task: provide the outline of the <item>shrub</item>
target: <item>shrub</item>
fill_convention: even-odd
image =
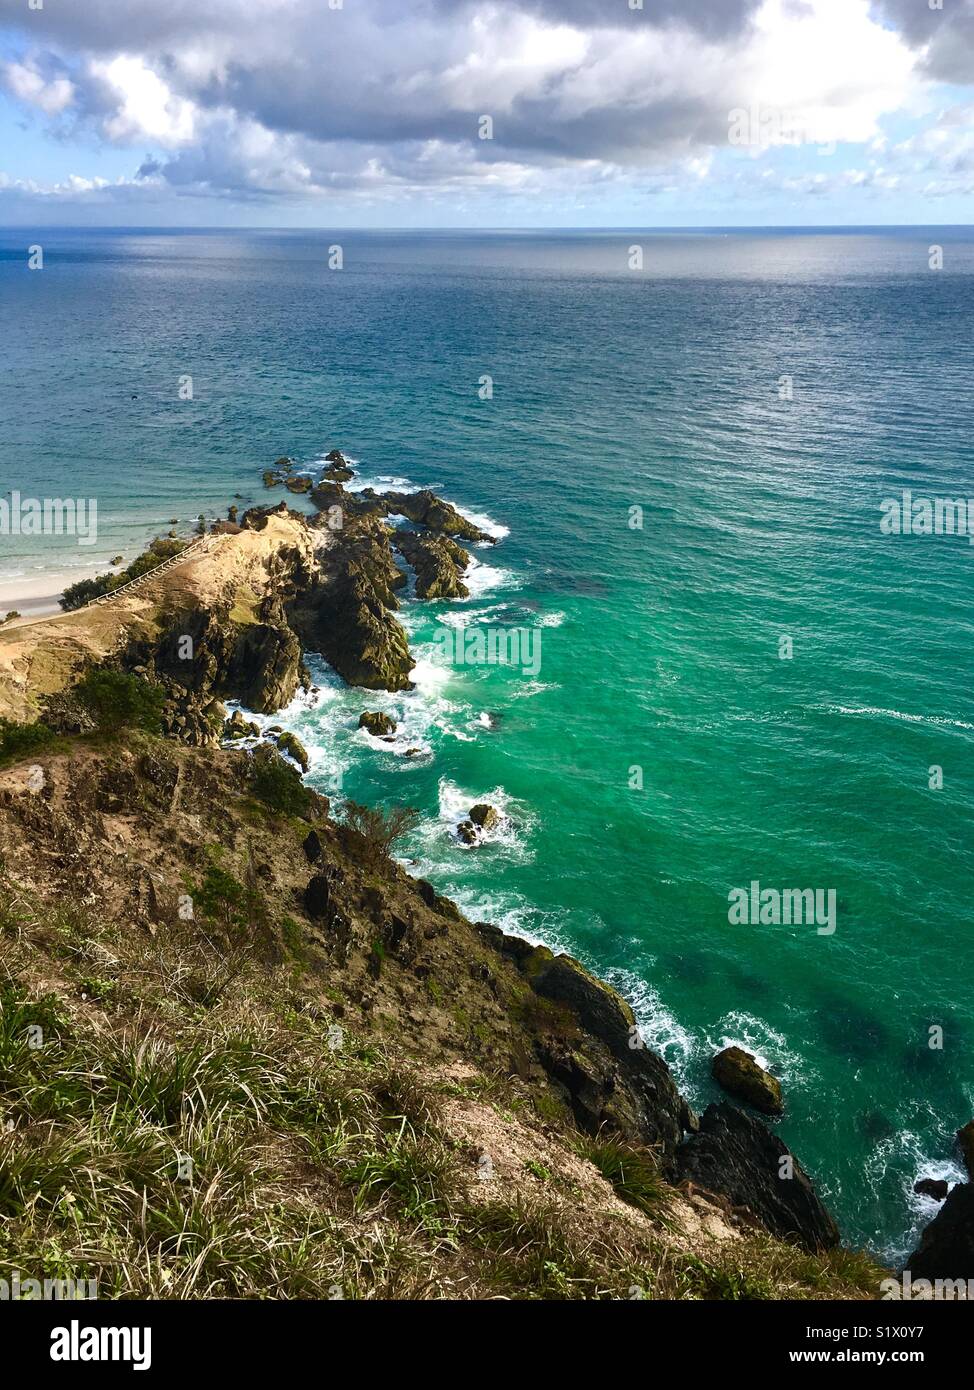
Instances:
[[[19,760],[45,748],[54,738],[54,732],[42,723],[20,724],[0,718],[0,763]]]
[[[40,723],[20,724],[0,718],[0,762],[15,760],[28,755],[46,746],[54,736],[52,730]]]
[[[79,701],[90,714],[101,732],[116,732],[122,728],[137,728],[152,733],[160,733],[162,708],[165,702],[165,693],[159,685],[122,672],[98,668],[89,671],[77,687],[75,693]]]
[[[372,808],[349,800],[346,809],[346,824],[356,836],[356,846],[363,863],[373,868],[389,856],[392,846],[415,828],[420,819],[420,811],[412,807]]]
[[[81,607],[93,599],[112,592],[131,580],[149,572],[168,559],[180,553],[186,546],[187,542],[176,539],[157,539],[125,569],[115,574],[106,574],[80,581],[66,588],[59,601],[64,611],[71,611]]]
[[[304,786],[299,772],[273,749],[265,745],[254,750],[251,771],[251,787],[256,797],[272,810],[280,814],[298,816],[306,816],[312,799],[309,789]]]

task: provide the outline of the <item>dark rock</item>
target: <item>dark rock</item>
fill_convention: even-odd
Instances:
[[[321,857],[322,853],[322,843],[318,833],[312,829],[303,841],[303,849],[308,860],[313,863]]]
[[[285,479],[285,487],[291,492],[297,494],[303,494],[311,491],[313,484],[311,477],[301,475],[297,476],[290,476]]]
[[[374,737],[393,734],[397,727],[396,721],[386,714],[381,712],[363,712],[360,716],[357,727],[366,729]]]
[[[463,580],[463,575],[470,562],[469,553],[447,536],[402,531],[397,533],[393,545],[416,573],[416,596],[421,599],[464,598],[469,597],[469,590]]]
[[[318,873],[311,878],[304,892],[304,905],[308,915],[314,919],[323,920],[330,920],[332,913],[331,891],[332,881],[328,874]]]
[[[443,916],[457,919],[461,916],[455,904],[450,900],[437,894],[435,888],[426,880],[418,879],[412,881],[413,885],[423,902],[433,910]]]
[[[664,1060],[642,1044],[631,1008],[614,990],[587,972],[578,962],[566,955],[553,956],[546,948],[537,948],[520,963],[523,972],[537,995],[571,1009],[583,1030],[604,1047],[605,1054],[583,1063],[577,1055],[578,1049],[550,1048],[542,1059],[547,1068],[567,1084],[577,1118],[588,1129],[597,1129],[604,1124],[647,1143],[659,1145],[665,1154],[672,1154],[685,1129],[695,1126],[695,1117],[678,1091]]]
[[[462,515],[452,504],[441,499],[428,488],[412,494],[389,492],[382,494],[382,500],[390,511],[404,515],[415,524],[436,532],[474,542],[493,542],[493,538]]]
[[[957,1138],[969,1176],[974,1180],[974,1120],[971,1120],[957,1131]]]
[[[818,1197],[810,1179],[784,1144],[757,1118],[725,1102],[707,1108],[700,1120],[698,1132],[686,1138],[677,1150],[670,1169],[677,1181],[688,1180],[707,1190],[726,1196],[733,1205],[747,1208],[768,1232],[812,1250],[830,1249],[839,1243],[839,1232],[833,1220]]]
[[[395,562],[383,524],[359,521],[347,528],[329,550],[330,571],[298,596],[290,610],[291,621],[305,646],[320,653],[349,684],[393,691],[413,688],[408,675],[413,665],[405,632],[392,613],[399,606],[394,592],[406,581]]]
[[[921,1278],[963,1280],[974,1279],[974,1184],[958,1183],[951,1190],[936,1216],[923,1231],[919,1245],[905,1264],[914,1282]]]
[[[478,803],[469,810],[469,819],[477,826],[486,830],[493,829],[499,824],[500,818],[495,808],[487,803]]]
[[[476,845],[479,841],[479,836],[476,828],[470,820],[464,820],[458,824],[456,834],[466,845]]]
[[[913,1190],[917,1194],[927,1196],[941,1203],[947,1197],[949,1190],[949,1183],[944,1180],[937,1180],[927,1178],[918,1180],[914,1185]]]
[[[431,908],[435,906],[437,896],[435,888],[426,880],[418,879],[414,881],[416,891],[427,906]]]
[[[780,1083],[757,1063],[753,1056],[740,1048],[731,1046],[714,1056],[711,1073],[722,1087],[736,1097],[748,1103],[763,1113],[777,1116],[783,1112],[782,1094]]]

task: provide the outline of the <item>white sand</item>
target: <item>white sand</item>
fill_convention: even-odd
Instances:
[[[58,601],[65,588],[81,579],[93,577],[100,573],[111,572],[111,568],[103,561],[88,568],[77,568],[61,573],[46,571],[13,579],[0,579],[0,616],[13,609],[26,616],[36,617],[59,611]]]

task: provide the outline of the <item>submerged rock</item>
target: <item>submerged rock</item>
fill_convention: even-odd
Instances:
[[[780,1083],[756,1062],[754,1057],[739,1047],[731,1046],[716,1054],[712,1064],[712,1075],[723,1088],[736,1097],[748,1103],[763,1113],[776,1116],[781,1115],[783,1111],[782,1093]]]
[[[958,1183],[953,1187],[933,1221],[924,1230],[917,1248],[908,1259],[906,1266],[914,1282],[921,1278],[963,1280],[974,1279],[974,1184]]]
[[[817,1195],[810,1179],[781,1140],[755,1117],[725,1102],[707,1108],[700,1120],[698,1132],[685,1139],[676,1152],[672,1167],[677,1180],[690,1180],[705,1189],[726,1196],[733,1205],[744,1207],[772,1234],[797,1243],[810,1250],[830,1249],[839,1243],[839,1233],[835,1223]]]

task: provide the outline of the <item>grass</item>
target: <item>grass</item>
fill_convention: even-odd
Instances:
[[[876,1296],[882,1273],[864,1257],[838,1251],[818,1258],[766,1238],[751,1237],[688,1254],[665,1230],[668,1196],[650,1152],[603,1137],[574,1143],[633,1208],[632,1220],[567,1197],[553,1162],[526,1164],[538,1182],[521,1198],[477,1183],[468,1150],[448,1132],[445,1106],[457,1092],[474,1097],[494,1116],[498,1077],[450,1086],[426,1077],[411,1060],[344,1027],[336,1047],[331,1008],[293,990],[293,961],[276,967],[255,950],[229,979],[214,925],[250,921],[239,881],[213,861],[195,884],[206,911],[151,938],[64,900],[52,909],[0,872],[0,1277],[97,1279],[100,1298],[657,1299]],[[573,1136],[566,1119],[561,1135],[569,1156]]]
[[[664,1218],[672,1203],[672,1191],[662,1177],[656,1156],[652,1150],[601,1134],[597,1139],[582,1141],[578,1146],[579,1152],[591,1162],[611,1184],[617,1195],[623,1200],[651,1217]]]

